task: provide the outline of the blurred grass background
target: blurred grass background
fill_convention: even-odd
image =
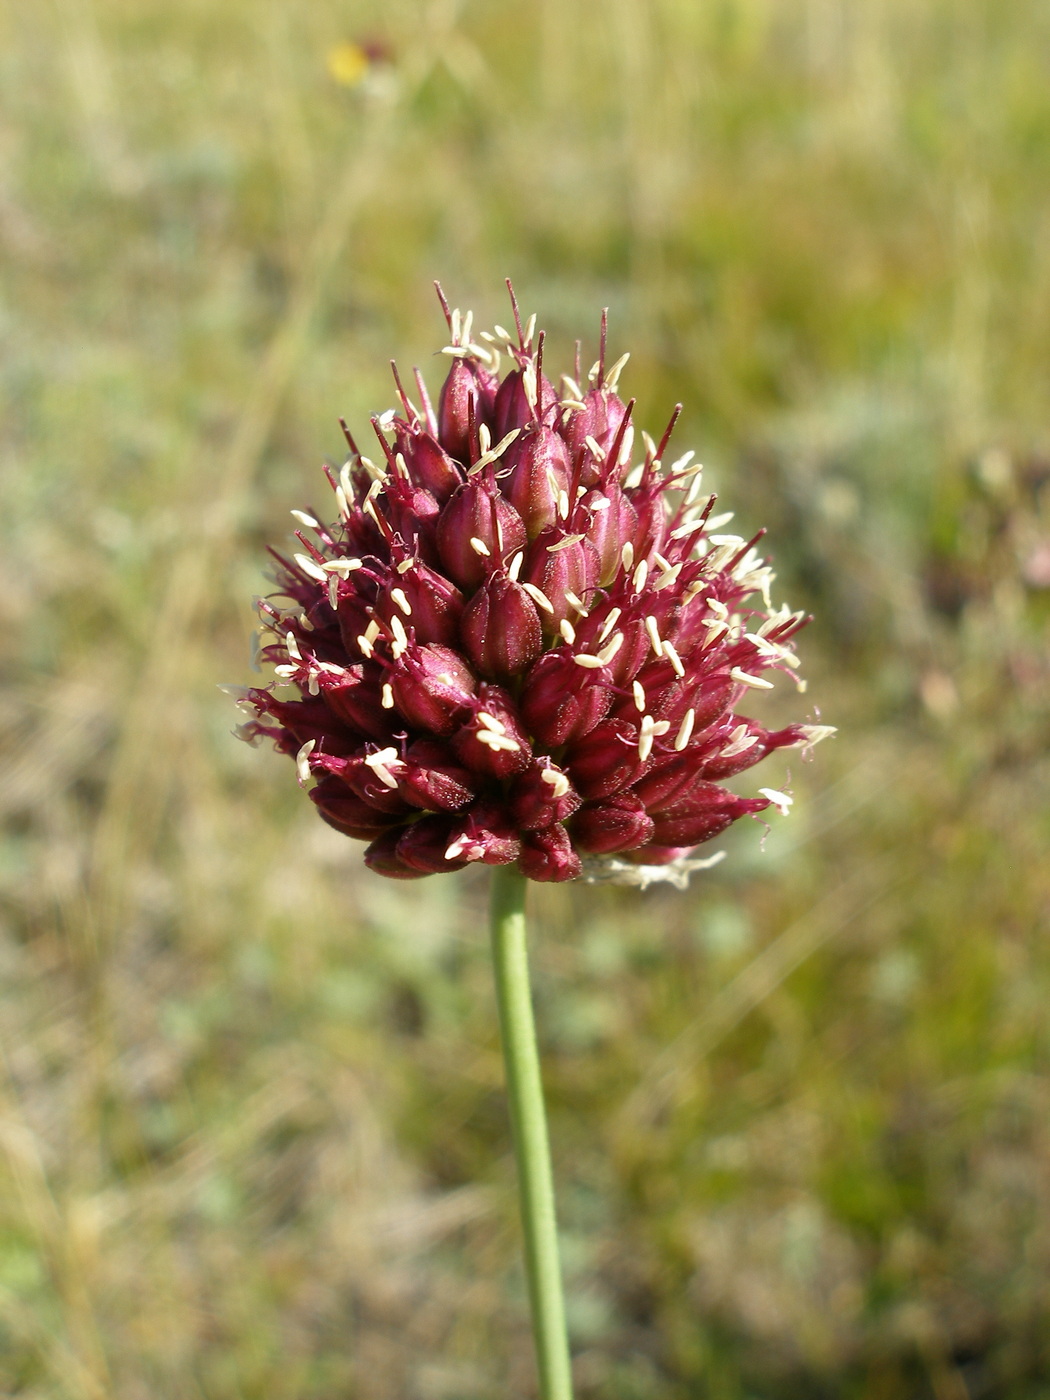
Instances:
[[[320,824],[279,758],[235,744],[220,681],[246,680],[251,595],[262,590],[263,544],[287,535],[289,507],[328,499],[318,464],[341,455],[338,413],[357,425],[391,401],[387,359],[421,364],[436,389],[442,330],[430,279],[487,323],[503,318],[506,274],[563,355],[610,305],[613,354],[633,350],[625,382],[650,430],[683,398],[682,446],[695,446],[744,533],[768,523],[783,597],[817,615],[802,644],[812,703],[842,732],[791,775],[797,807],[764,844],[751,824],[688,894],[535,888],[535,959],[581,1400],[1030,1400],[1050,1394],[1050,1127],[1047,754],[1050,611],[1050,201],[1050,12],[1036,0],[539,0],[527,7],[458,2],[51,0],[0,14],[1,463],[0,1065],[0,1389],[36,1400],[486,1400],[532,1394],[532,1372],[483,913],[486,880],[476,872],[406,887],[365,874],[356,848]],[[356,65],[337,45],[369,41],[386,56]]]

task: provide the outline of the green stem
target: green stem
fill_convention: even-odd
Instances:
[[[492,875],[491,930],[498,1005],[515,1152],[533,1328],[542,1400],[572,1400],[571,1371],[559,1258],[551,1165],[539,1061],[531,999],[526,944],[525,902],[526,880],[511,867],[496,867]]]

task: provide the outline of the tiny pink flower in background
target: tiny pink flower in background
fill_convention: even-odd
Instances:
[[[351,454],[339,473],[327,471],[335,498],[334,523],[297,511],[299,550],[279,560],[278,594],[258,604],[269,639],[260,654],[275,667],[275,686],[239,692],[253,717],[238,731],[251,742],[266,736],[291,757],[322,818],[345,835],[368,843],[364,860],[377,873],[403,879],[453,871],[475,862],[516,867],[533,880],[608,879],[644,885],[654,878],[682,879],[703,864],[692,853],[744,815],[789,808],[790,796],[769,788],[741,797],[722,785],[778,748],[809,747],[833,731],[827,726],[797,723],[772,732],[737,711],[747,696],[770,689],[777,674],[795,679],[794,637],[807,619],[770,603],[771,569],[751,541],[725,533],[691,454],[663,462],[678,409],[659,443],[634,429],[634,405],[616,392],[626,357],[606,365],[604,316],[599,359],[582,383],[580,365],[555,388],[544,372],[543,335],[514,312],[516,330],[471,336],[471,316],[447,309],[452,366],[434,408],[417,370],[415,404],[394,372],[400,406],[371,420],[380,449],[371,461],[347,433]]]

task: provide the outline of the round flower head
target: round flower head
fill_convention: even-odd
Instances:
[[[795,679],[794,635],[807,619],[769,602],[770,568],[750,542],[725,533],[690,452],[665,468],[663,457],[679,409],[658,444],[643,432],[636,451],[633,409],[616,391],[626,356],[607,367],[603,315],[600,356],[583,384],[579,364],[557,390],[543,372],[543,334],[522,323],[512,296],[516,331],[471,336],[471,317],[446,309],[452,363],[435,411],[417,370],[418,408],[394,373],[400,406],[375,418],[377,461],[362,455],[349,433],[350,456],[338,474],[327,470],[336,505],[334,524],[298,511],[300,551],[279,560],[278,595],[258,604],[269,638],[260,655],[275,667],[276,687],[240,693],[254,717],[239,731],[250,742],[266,736],[291,757],[321,816],[338,831],[367,843],[365,862],[379,874],[405,879],[458,870],[469,863],[511,864],[534,880],[684,878],[694,850],[742,816],[791,801],[772,789],[741,797],[721,785],[778,748],[809,747],[832,730],[798,723],[772,732],[736,711],[746,695],[770,689],[777,672]]]

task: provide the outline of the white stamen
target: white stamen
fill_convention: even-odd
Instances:
[[[645,585],[648,574],[648,566],[647,561],[643,560],[639,562],[633,576],[633,586],[636,592],[641,592]]]
[[[634,548],[632,543],[629,541],[624,543],[621,550],[621,563],[625,572],[629,572],[633,566],[634,558]]]
[[[339,558],[332,560],[326,561],[323,567],[326,572],[345,578],[351,573],[363,567],[365,562],[358,558]]]
[[[719,530],[730,522],[734,517],[734,512],[726,512],[716,516],[709,518],[706,524],[706,528],[709,533],[713,531]]]
[[[652,615],[648,615],[645,619],[645,628],[650,640],[651,646],[657,657],[662,656],[664,643],[659,633],[657,619]]]
[[[292,632],[288,631],[285,635],[285,643],[288,654],[296,660],[302,662],[303,658],[296,639]]]
[[[621,608],[614,608],[604,622],[597,638],[598,645],[602,643],[613,629],[622,613]]]
[[[611,501],[607,498],[603,496],[599,496],[594,500],[589,503],[588,508],[594,513],[598,513],[611,508]]]
[[[647,761],[652,751],[654,739],[668,732],[670,728],[670,724],[667,720],[655,721],[651,715],[645,714],[642,718],[638,743],[639,758],[643,763]]]
[[[523,582],[521,586],[539,607],[540,607],[552,615],[555,611],[554,605],[539,588],[528,582]]]
[[[782,816],[787,816],[794,799],[791,795],[769,788],[760,788],[758,793],[767,798],[775,806]]]
[[[412,612],[412,608],[406,593],[400,588],[391,589],[391,597],[405,616],[411,616]]]
[[[395,704],[391,683],[384,683],[382,687],[381,700],[381,706],[386,709],[393,709]]]
[[[302,787],[308,782],[311,776],[311,769],[308,761],[316,746],[316,740],[309,740],[301,746],[296,756],[296,765],[299,783]]]
[[[604,665],[608,665],[618,652],[624,641],[624,634],[618,631],[610,640],[597,654],[598,658]]]
[[[471,547],[479,556],[486,557],[491,557],[491,553],[487,545],[479,537],[471,537],[469,541]]]
[[[486,454],[490,451],[491,445],[491,434],[487,425],[483,423],[478,426],[478,437],[482,455]]]
[[[597,656],[584,653],[580,653],[573,656],[574,663],[586,669],[599,669],[603,667],[605,663]]]
[[[605,450],[592,435],[587,435],[585,439],[585,444],[592,455],[598,462],[604,461],[606,456]]]
[[[670,662],[677,676],[681,678],[685,676],[685,668],[674,646],[670,642],[665,640],[663,643],[663,654]]]
[[[328,575],[327,594],[328,600],[334,611],[338,606],[338,578],[333,574]]]
[[[570,590],[565,590],[564,596],[566,601],[585,619],[589,614],[582,601],[575,593]]]
[[[335,488],[335,493],[339,514],[342,519],[349,519],[351,513],[348,496],[341,484],[337,484]]]
[[[584,534],[575,534],[567,536],[553,545],[547,547],[547,552],[553,553],[558,552],[578,543],[584,539]]]
[[[486,729],[501,735],[505,735],[507,731],[505,724],[493,715],[487,712],[479,711],[477,715],[477,719]]]
[[[397,749],[392,747],[388,747],[365,757],[364,762],[366,766],[370,767],[383,785],[392,790],[397,788],[397,780],[392,774],[388,765],[402,765]]]
[[[635,706],[640,713],[644,713],[647,705],[647,699],[645,691],[641,683],[636,680],[632,684],[632,688]]]
[[[680,726],[674,742],[675,751],[681,752],[686,748],[692,733],[695,721],[695,709],[690,708],[683,719]]]
[[[799,727],[802,735],[796,743],[786,747],[809,748],[837,732],[836,727],[824,725],[804,725]]]
[[[575,630],[567,619],[560,621],[559,630],[562,637],[570,646],[574,644],[576,639]]]
[[[542,770],[540,778],[551,787],[553,798],[561,798],[569,792],[571,786],[567,776],[551,768]]]
[[[731,677],[739,683],[752,688],[770,689],[774,688],[774,683],[762,677],[754,675],[744,671],[739,667],[733,667],[730,672]]]
[[[517,581],[524,559],[524,551],[519,551],[512,559],[508,569],[508,576],[511,581]]]
[[[611,393],[615,393],[620,375],[625,366],[630,358],[630,352],[625,352],[613,365],[606,373],[604,387]]]
[[[711,596],[707,601],[709,610],[724,621],[728,618],[729,614],[728,606],[723,602]]]
[[[510,752],[520,751],[520,745],[516,740],[487,729],[481,729],[475,736],[477,740],[485,745],[495,752],[505,751]]]
[[[570,508],[570,504],[568,494],[563,490],[558,493],[557,500],[557,513],[560,519],[567,519]]]
[[[366,628],[364,635],[369,642],[373,642],[379,637],[381,630],[379,622],[374,618],[372,618]]]
[[[396,565],[396,572],[402,576],[413,568],[417,561],[413,558],[409,558],[402,561]]]
[[[468,844],[465,838],[459,838],[446,849],[444,855],[446,860],[452,861],[458,859],[465,850]]]
[[[398,660],[408,648],[408,637],[400,618],[395,614],[391,617],[389,625],[394,638],[394,642],[391,648],[393,659]]]
[[[307,528],[316,529],[320,529],[320,523],[313,517],[307,513],[297,509],[292,509],[290,512],[294,518]]]
[[[704,527],[704,522],[699,519],[695,519],[680,526],[671,532],[670,538],[674,540],[682,539]]]

